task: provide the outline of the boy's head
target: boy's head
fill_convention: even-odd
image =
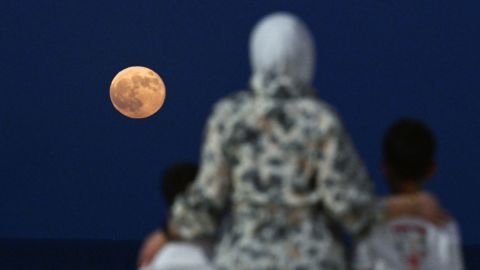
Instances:
[[[420,187],[423,182],[434,173],[436,166],[434,159],[436,151],[436,141],[430,129],[425,124],[418,120],[405,118],[394,123],[386,132],[383,142],[383,160],[384,172],[394,189],[402,188],[400,186],[411,185]]]
[[[178,195],[186,191],[190,184],[194,181],[198,171],[198,166],[192,163],[179,163],[171,166],[167,168],[163,175],[161,183],[161,191],[167,205],[169,207],[173,204],[177,196]]]

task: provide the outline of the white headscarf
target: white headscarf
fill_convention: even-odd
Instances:
[[[315,61],[315,51],[313,38],[305,24],[298,18],[293,15],[287,13],[279,12],[267,16],[260,21],[253,29],[250,39],[250,57],[253,73],[251,85],[256,94],[277,97],[287,97],[307,94],[313,80]]]

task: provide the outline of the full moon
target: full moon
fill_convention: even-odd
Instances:
[[[110,86],[110,97],[114,106],[119,112],[128,117],[137,119],[149,117],[157,112],[163,105],[165,98],[165,86],[159,75],[149,68],[138,66],[133,66],[120,71],[113,79]]]

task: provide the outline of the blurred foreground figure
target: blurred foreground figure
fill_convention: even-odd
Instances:
[[[141,255],[147,257],[150,263],[143,266],[140,270],[211,270],[212,268],[202,246],[198,243],[178,241],[169,241],[159,252],[155,245],[164,245],[167,241],[161,231],[155,231],[147,238],[151,241],[146,241],[144,245],[145,252]],[[167,169],[163,177],[161,185],[161,192],[169,208],[177,196],[185,191],[194,180],[198,170],[196,165],[188,163],[179,163]]]
[[[429,195],[419,196],[431,207],[421,207],[413,197],[399,197],[378,203],[373,197],[371,182],[364,167],[344,129],[338,116],[330,106],[314,97],[312,86],[315,56],[313,39],[305,25],[296,17],[283,13],[276,13],[261,20],[253,31],[250,42],[250,54],[253,73],[249,91],[242,91],[221,100],[216,104],[207,124],[205,140],[202,151],[200,172],[194,183],[185,195],[178,198],[173,206],[168,236],[191,240],[221,236],[213,259],[216,269],[344,269],[345,261],[342,244],[333,234],[329,225],[330,220],[336,221],[352,234],[358,234],[373,222],[406,212],[416,212],[437,217],[436,213],[441,211]],[[226,216],[230,222],[219,231],[219,224]]]
[[[175,203],[172,215],[172,227],[182,238],[193,239],[210,236],[215,233],[220,219],[228,207],[231,212],[231,226],[226,228],[217,249],[215,264],[218,269],[344,269],[344,259],[342,247],[328,229],[326,211],[354,234],[366,225],[374,208],[370,180],[335,112],[329,105],[313,97],[314,92],[311,85],[313,79],[315,56],[313,39],[306,27],[299,19],[289,14],[277,13],[264,18],[254,29],[250,41],[250,54],[253,71],[251,82],[251,91],[242,91],[220,101],[216,104],[208,122],[200,173],[190,192]]]
[[[391,221],[386,224],[375,226],[369,235],[358,244],[354,269],[359,270],[459,270],[463,269],[460,238],[457,225],[453,220],[441,227],[435,226],[420,218],[412,216],[405,216]],[[383,150],[384,173],[393,194],[419,194],[425,181],[433,175],[436,169],[434,158],[436,150],[436,144],[432,133],[424,124],[416,120],[404,119],[397,122],[388,130],[384,139]]]

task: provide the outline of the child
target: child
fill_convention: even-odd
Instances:
[[[393,220],[385,224],[379,224],[372,229],[367,237],[358,243],[355,254],[354,269],[361,270],[457,270],[463,269],[460,238],[456,223],[452,220],[444,226],[438,226],[432,225],[421,219],[405,216],[405,217]],[[412,119],[404,119],[395,123],[386,133],[383,143],[383,171],[393,194],[417,194],[422,191],[423,183],[436,172],[434,157],[436,150],[436,143],[432,133],[423,123]]]
[[[193,243],[174,241],[168,242],[156,255],[148,254],[150,250],[157,250],[150,245],[155,245],[155,238],[164,237],[158,232],[154,232],[146,239],[142,252],[143,256],[151,256],[151,262],[148,266],[142,265],[141,270],[170,270],[177,269],[188,270],[192,269],[199,270],[212,270],[209,261],[204,251],[200,246]],[[186,163],[175,165],[167,169],[163,177],[161,188],[162,193],[168,208],[172,205],[177,195],[183,193],[194,180],[199,167],[193,164]]]

